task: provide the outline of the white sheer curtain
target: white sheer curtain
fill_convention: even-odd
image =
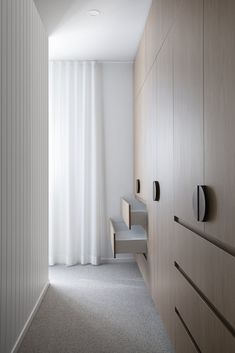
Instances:
[[[100,264],[101,252],[101,242],[106,230],[106,223],[104,198],[104,161],[102,108],[101,69],[100,64],[93,62],[59,61],[51,61],[49,68],[49,179],[49,201],[50,205],[49,224],[49,260],[50,266],[59,263],[69,265],[90,263],[96,265]]]

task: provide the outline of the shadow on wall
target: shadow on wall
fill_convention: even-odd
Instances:
[[[47,1],[49,0],[34,0],[36,6],[47,30],[48,35],[51,35],[71,17],[73,13],[79,12],[83,10],[84,4],[84,0],[53,0]],[[86,7],[87,5],[89,0],[86,0]]]

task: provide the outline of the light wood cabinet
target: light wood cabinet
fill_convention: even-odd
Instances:
[[[208,196],[209,216],[208,221],[205,225],[205,229],[208,234],[217,238],[231,247],[235,248],[235,196],[234,188],[235,174],[235,69],[235,2],[232,0],[205,0],[204,24],[204,62],[205,122],[205,183],[208,188]]]
[[[153,0],[152,4],[147,21],[146,26],[145,34],[146,62],[146,67],[147,73],[152,66],[155,59],[162,46],[165,39],[173,23],[177,6],[178,0]]]
[[[145,122],[145,93],[143,89],[142,89],[135,101],[135,108],[134,131],[134,187],[136,187],[136,181],[139,180],[140,185],[140,189],[138,194],[136,188],[134,191],[138,197],[143,200],[144,190],[144,158],[145,152],[144,154],[145,148],[145,127],[146,129]]]
[[[134,94],[136,98],[138,94],[139,93],[141,88],[143,85],[145,79],[146,73],[146,49],[145,36],[145,32],[144,32],[141,40],[139,45],[135,61],[134,68]]]
[[[134,128],[135,132],[134,143],[134,185],[137,179],[140,181],[140,189],[138,193],[135,189],[136,196],[142,201],[146,203],[150,196],[152,190],[149,184],[151,180],[152,156],[152,137],[153,107],[153,71],[151,71],[145,79],[145,83],[136,99],[136,110],[134,122]]]
[[[172,279],[173,273],[173,250],[172,246],[173,242],[173,229],[174,225],[173,216],[173,43],[170,35],[165,42],[161,51],[156,61],[156,97],[155,95],[156,104],[156,133],[153,134],[156,142],[156,150],[154,160],[156,164],[156,169],[155,180],[159,181],[160,193],[159,201],[153,201],[156,208],[155,218],[156,226],[155,258],[154,258],[156,278],[156,286],[155,299],[163,319],[172,339],[173,337],[174,328],[173,324],[174,310],[172,294],[173,294],[173,283]]]
[[[130,229],[131,229],[133,225],[141,225],[146,231],[147,229],[147,214],[146,205],[141,202],[135,198],[126,196],[128,197],[123,197],[121,200],[121,212],[122,218],[129,230]]]
[[[153,67],[146,77],[144,85],[141,91],[141,95],[143,100],[142,120],[143,124],[139,124],[139,128],[141,129],[140,133],[144,142],[140,154],[135,156],[137,163],[141,164],[140,179],[140,193],[135,195],[146,204],[148,213],[148,223],[147,227],[148,231],[148,247],[146,264],[148,268],[149,287],[153,290],[155,280],[153,258],[154,260],[154,239],[156,230],[154,221],[155,216],[154,211],[154,207],[152,201],[152,183],[156,174],[156,165],[153,160],[156,160],[156,148],[153,148],[156,144],[154,131],[156,131],[156,126],[155,111],[156,107],[155,96],[155,72]]]
[[[193,232],[180,225],[175,222],[175,244],[174,259],[187,275],[207,298],[210,302],[231,325],[235,328],[235,308],[234,304],[235,292],[235,258],[221,249],[201,237]]]
[[[176,313],[175,314],[175,319],[174,323],[175,327],[175,345],[176,353],[198,353],[198,349],[196,348],[194,343],[192,339],[181,321],[180,320]]]
[[[135,99],[135,178],[141,179],[141,192],[135,195],[146,203],[148,215],[148,223],[147,258],[140,254],[136,256],[137,262],[150,289],[153,298],[178,353],[210,353],[222,352],[231,353],[235,351],[235,313],[234,309],[235,281],[234,273],[235,267],[235,196],[233,185],[235,178],[235,68],[235,2],[231,0],[153,0],[142,41],[135,66],[137,78],[136,82],[143,82]],[[207,217],[201,222],[197,221],[193,204],[193,194],[198,185],[205,186]],[[153,201],[153,181],[157,181],[160,188],[160,196],[157,201]]]
[[[204,225],[196,221],[193,211],[192,204],[193,193],[196,186],[203,184],[203,81],[203,0],[181,0],[177,13],[176,23],[173,29],[174,47],[174,178],[175,216],[185,221],[198,228],[203,229]]]
[[[146,204],[148,213],[147,230],[148,237],[146,258],[139,254],[136,258],[142,273],[146,280],[151,292],[154,290],[155,277],[153,259],[154,261],[155,222],[153,222],[155,217],[154,210],[152,206],[152,182],[154,179],[154,171],[156,170],[156,166],[153,161],[156,159],[156,149],[154,149],[154,145],[155,141],[153,131],[156,131],[156,122],[154,118],[155,105],[154,100],[155,84],[154,86],[155,75],[154,70],[151,70],[146,77],[144,84],[139,94],[136,99],[136,107],[139,107],[135,114],[134,124],[135,132],[134,169],[134,183],[138,178],[140,182],[140,189],[139,193],[135,192],[135,196],[141,201]]]
[[[220,352],[233,353],[235,350],[235,339],[233,335],[223,324],[213,311],[177,269],[175,274],[177,285],[175,300],[176,309],[196,343],[199,348],[199,352],[206,353],[222,353]]]
[[[110,232],[112,251],[115,259],[117,254],[129,253],[138,254],[146,253],[147,249],[147,237],[146,230],[142,226],[138,225],[132,226],[131,231],[123,221],[110,219]]]
[[[154,262],[156,252],[155,250],[156,218],[156,207],[153,202],[153,190],[152,186],[156,173],[156,147],[156,137],[154,131],[156,131],[156,121],[155,117],[156,113],[156,83],[155,68],[153,67],[148,74],[145,87],[146,91],[146,145],[144,165],[145,173],[145,177],[144,175],[146,185],[145,192],[145,201],[147,206],[148,214],[148,245],[147,262],[149,274],[149,287],[153,296],[156,280],[156,276]]]
[[[162,39],[161,26],[161,18],[160,14],[161,6],[161,0],[152,0],[152,4],[147,21],[146,26],[146,67],[149,69],[152,65],[156,57],[157,53],[160,49]]]

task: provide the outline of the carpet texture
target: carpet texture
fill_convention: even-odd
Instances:
[[[160,318],[156,311],[153,303],[136,264],[132,263],[106,264],[98,267],[90,266],[79,266],[71,267],[57,266],[50,268],[50,279],[51,285],[21,345],[19,353],[153,353],[174,353]]]

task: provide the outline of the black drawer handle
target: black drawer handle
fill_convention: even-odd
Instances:
[[[136,179],[136,193],[139,194],[140,192],[140,179]]]
[[[159,201],[160,199],[160,185],[158,181],[153,181],[153,201]]]
[[[194,215],[197,221],[200,222],[205,222],[206,220],[207,209],[206,190],[206,186],[204,185],[197,185],[193,193],[193,207]]]

